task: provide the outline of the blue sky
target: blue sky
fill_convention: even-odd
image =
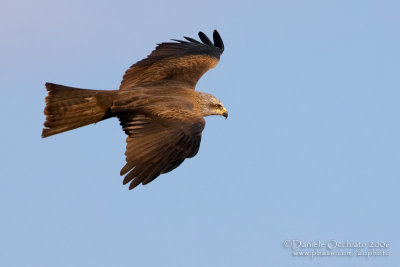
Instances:
[[[0,10],[0,76],[2,91],[0,174],[2,185],[0,189],[0,266],[352,266],[399,266],[399,209],[400,147],[399,107],[400,91],[400,22],[398,1],[85,1],[3,1]],[[92,89],[117,89],[125,69],[148,54],[158,43],[185,35],[195,37],[200,29],[210,35],[213,29],[218,29],[225,43],[225,51],[218,66],[200,79],[197,89],[216,95],[229,110],[229,119],[208,117],[199,153],[174,171],[132,191],[123,186],[119,171],[124,164],[125,136],[115,119],[45,139],[40,138],[44,115],[45,81]],[[310,242],[331,240],[363,242],[376,241],[390,242],[389,257],[330,257],[311,259],[291,256],[292,250],[282,247],[282,242],[294,239]]]

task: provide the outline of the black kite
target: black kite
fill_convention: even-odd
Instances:
[[[152,181],[161,174],[169,172],[176,168],[187,158],[193,157],[197,154],[200,144],[202,132],[205,126],[205,121],[203,117],[211,115],[221,115],[227,118],[228,114],[221,102],[214,96],[194,90],[198,81],[205,72],[216,66],[224,49],[224,44],[218,32],[214,30],[213,37],[214,43],[203,33],[199,31],[200,42],[192,38],[184,37],[187,41],[172,40],[176,42],[160,43],[148,57],[131,66],[124,75],[119,90],[104,91],[74,88],[50,83],[46,83],[46,88],[48,92],[44,113],[46,117],[42,134],[43,138],[90,124],[113,117],[117,117],[123,129],[127,135],[126,164],[119,173],[124,176],[123,184],[130,183],[129,190],[141,183],[144,185]]]

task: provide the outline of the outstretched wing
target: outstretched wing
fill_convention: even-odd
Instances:
[[[127,140],[126,157],[126,164],[122,169],[120,173],[122,175],[128,173],[123,180],[123,184],[130,183],[129,189],[131,190],[141,183],[144,185],[152,181],[161,174],[169,172],[176,168],[187,158],[194,157],[197,153],[199,149],[201,138],[201,134],[205,126],[205,122],[203,118],[184,122],[170,119],[165,119],[158,121],[145,115],[138,114],[136,115],[126,115],[119,118],[124,131],[128,134]]]
[[[173,40],[174,42],[168,42],[159,44],[153,52],[146,58],[133,65],[126,71],[120,86],[120,89],[130,88],[139,84],[154,83],[168,84],[170,82],[188,87],[194,89],[198,81],[205,72],[216,66],[219,61],[220,56],[224,50],[224,44],[218,32],[214,29],[213,37],[214,43],[203,33],[199,31],[199,36],[202,42],[196,40],[188,37],[183,37],[188,41]]]

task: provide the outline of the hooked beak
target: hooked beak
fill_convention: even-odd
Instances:
[[[226,109],[224,109],[224,113],[223,111],[222,116],[226,117],[224,118],[227,119],[228,117],[228,113]]]

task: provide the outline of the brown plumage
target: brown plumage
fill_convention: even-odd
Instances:
[[[141,183],[144,185],[152,181],[161,174],[171,171],[177,167],[187,158],[194,157],[199,149],[202,132],[205,126],[204,116],[215,115],[221,115],[227,117],[228,113],[219,100],[210,94],[199,92],[194,90],[198,81],[205,72],[217,65],[220,56],[224,50],[223,42],[217,31],[214,31],[212,43],[204,33],[200,32],[199,36],[202,42],[184,36],[187,41],[178,41],[159,44],[149,56],[133,65],[126,71],[119,90],[95,90],[81,89],[46,83],[46,88],[48,92],[44,113],[46,117],[42,137],[46,137],[70,130],[116,116],[127,136],[126,163],[119,174],[125,175],[123,184],[130,183],[129,190]]]

